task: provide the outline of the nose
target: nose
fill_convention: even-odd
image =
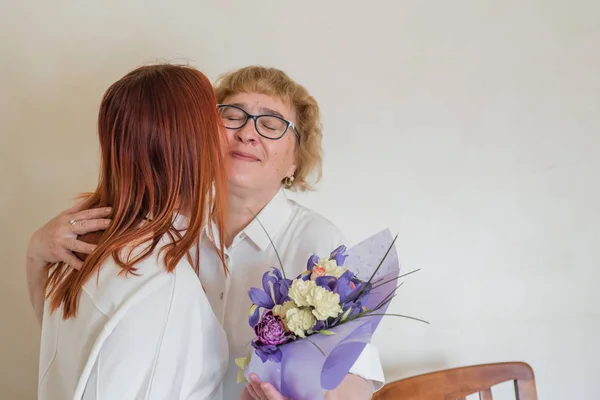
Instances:
[[[243,127],[235,131],[235,138],[243,143],[249,143],[257,141],[259,135],[256,130],[255,121],[251,118],[249,118],[246,123]]]

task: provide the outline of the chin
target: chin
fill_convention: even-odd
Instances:
[[[245,189],[249,189],[254,188],[257,186],[250,177],[237,175],[234,175],[229,177],[228,182],[229,186],[232,187]]]

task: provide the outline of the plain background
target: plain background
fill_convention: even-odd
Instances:
[[[324,177],[316,192],[293,196],[336,222],[355,242],[386,227],[399,234],[398,249],[404,270],[422,269],[406,279],[389,311],[427,319],[430,325],[389,316],[375,335],[388,380],[448,367],[509,360],[528,361],[535,369],[540,400],[599,399],[600,275],[600,4],[597,0],[315,1],[168,1],[36,2],[4,0],[0,4],[0,199],[2,274],[0,284],[0,395],[1,399],[35,399],[39,331],[25,291],[24,254],[30,233],[69,204],[76,193],[95,188],[98,169],[96,120],[100,97],[110,84],[138,65],[159,60],[194,64],[213,79],[223,72],[250,64],[275,65],[306,86],[321,103],[324,126]],[[509,385],[498,388],[499,399],[508,399]]]

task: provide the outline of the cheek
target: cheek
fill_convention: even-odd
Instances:
[[[268,151],[270,164],[273,169],[278,173],[288,172],[287,171],[294,161],[294,151],[293,144],[287,143],[283,143],[279,146],[272,146]]]
[[[229,129],[224,129],[224,134],[226,139],[226,143],[228,147],[233,141],[234,136],[235,132]]]

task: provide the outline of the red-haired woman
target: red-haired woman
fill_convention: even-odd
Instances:
[[[219,232],[225,232],[226,183],[225,144],[214,92],[209,80],[195,68],[171,65],[153,65],[135,69],[113,84],[105,93],[99,110],[98,133],[101,151],[101,172],[97,188],[76,207],[84,209],[112,208],[110,225],[95,242],[95,249],[77,270],[62,262],[50,265],[45,285],[47,296],[37,314],[42,322],[41,352],[39,370],[39,399],[221,399],[221,380],[227,367],[228,351],[224,333],[212,310],[200,283],[197,245],[206,220],[214,220]]]

